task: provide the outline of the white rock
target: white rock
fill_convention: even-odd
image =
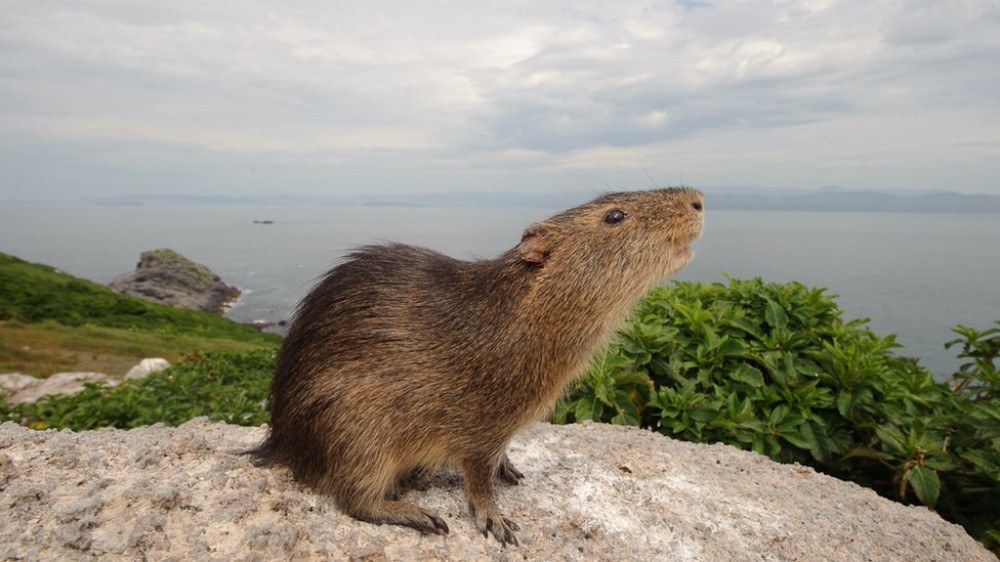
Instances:
[[[40,379],[38,384],[16,394],[12,398],[11,403],[30,402],[47,395],[73,394],[82,391],[86,383],[103,382],[113,387],[117,382],[110,379],[107,375],[97,372],[64,372],[52,375],[44,379]]]
[[[42,380],[33,376],[20,373],[11,373],[7,374],[0,374],[0,394],[7,397],[38,384]]]
[[[144,378],[150,374],[164,370],[172,366],[166,359],[160,358],[145,358],[127,372],[124,378],[127,380]]]
[[[112,386],[117,383],[103,374],[95,372],[65,372],[56,374],[44,379],[18,373],[4,375],[0,375],[0,384],[5,400],[11,404],[15,404],[34,401],[46,395],[63,394],[71,394],[83,390],[85,383],[96,382],[104,382]]]

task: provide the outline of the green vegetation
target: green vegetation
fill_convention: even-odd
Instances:
[[[26,262],[15,257],[0,253],[0,284],[5,294],[0,302],[0,320],[14,320],[29,323],[51,320],[67,326],[77,326],[85,324],[169,334],[184,334],[244,341],[275,343],[276,338],[219,316],[155,304],[141,299],[118,294],[101,285],[74,277],[47,266]]]
[[[655,290],[641,303],[615,343],[600,355],[555,410],[556,422],[594,420],[644,427],[675,438],[708,443],[722,442],[759,452],[781,462],[797,462],[869,487],[899,501],[928,505],[1000,553],[1000,326],[989,329],[955,328],[958,338],[948,344],[964,362],[949,381],[939,382],[915,360],[893,355],[894,337],[877,335],[864,327],[865,321],[843,322],[837,304],[821,290],[792,283],[781,285],[754,279],[719,284],[679,283]],[[38,365],[43,354],[66,348],[77,355],[176,355],[183,360],[166,371],[113,387],[90,385],[77,395],[48,397],[34,403],[11,406],[0,400],[0,420],[9,419],[37,428],[88,429],[109,426],[125,428],[160,422],[175,426],[197,416],[243,425],[266,423],[266,396],[279,339],[217,317],[159,306],[115,294],[102,287],[0,253],[0,371],[16,360]]]
[[[264,333],[219,316],[161,305],[118,294],[98,284],[72,277],[51,267],[29,263],[0,252],[0,372],[11,370],[44,375],[63,370],[90,370],[121,375],[141,358],[158,355],[178,364],[168,370],[137,381],[126,381],[115,387],[92,383],[76,395],[46,397],[31,404],[9,405],[0,400],[0,420],[13,420],[40,429],[49,427],[82,430],[109,426],[127,428],[160,422],[174,426],[200,415],[235,424],[258,425],[267,421],[264,404],[280,336]],[[170,253],[161,252],[161,259],[172,259]]]
[[[164,265],[169,269],[178,273],[178,277],[191,280],[195,282],[196,286],[204,290],[210,288],[215,280],[215,276],[208,267],[194,262],[173,250],[164,248],[142,253],[144,258],[148,257]]]
[[[100,384],[88,384],[83,391],[72,395],[47,396],[35,402],[9,406],[0,403],[0,420],[13,420],[36,429],[63,428],[79,431],[104,427],[130,428],[157,423],[177,426],[199,415],[232,424],[256,426],[267,422],[265,403],[274,366],[275,350],[257,350],[240,354],[222,353],[197,354],[166,370],[139,380],[129,380],[113,387]]]
[[[996,549],[1000,543],[1000,377],[996,365],[1000,350],[1000,327],[982,331],[960,326],[955,330],[961,337],[947,346],[961,345],[959,357],[968,360],[948,382],[938,382],[914,360],[893,356],[894,336],[881,337],[863,327],[865,321],[841,322],[841,311],[822,289],[809,289],[797,283],[769,284],[757,279],[719,284],[680,283],[653,291],[640,305],[614,345],[601,355],[555,410],[555,421],[594,420],[645,427],[675,438],[706,443],[722,442],[761,453],[781,462],[797,462],[861,484],[902,502],[926,504]]]
[[[49,321],[33,324],[12,321],[0,323],[0,372],[19,372],[42,376],[69,371],[87,371],[100,372],[118,376],[123,375],[140,360],[146,357],[162,357],[174,364],[195,350],[230,352],[239,352],[265,348],[275,348],[280,341],[277,336],[268,337],[264,342],[242,341],[219,337],[203,337],[181,333],[159,333],[133,329],[110,328],[88,324],[72,327]]]
[[[118,294],[101,285],[73,277],[48,266],[30,263],[0,252],[0,372],[17,371],[43,376],[65,370],[90,370],[121,374],[142,357],[159,356],[175,361],[191,351],[240,351],[276,347],[280,342],[280,336],[267,334],[218,316],[160,305],[133,297]]]

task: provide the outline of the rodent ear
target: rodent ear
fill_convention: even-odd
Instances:
[[[525,230],[522,236],[521,241],[517,248],[520,258],[524,261],[531,263],[543,264],[548,259],[549,253],[549,243],[547,237],[548,231],[543,225],[533,225]]]

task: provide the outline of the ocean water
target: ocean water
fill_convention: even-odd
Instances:
[[[245,295],[228,313],[238,321],[286,319],[321,274],[337,263],[352,248],[365,244],[395,241],[426,246],[459,258],[492,257],[518,243],[523,228],[555,211],[543,209],[471,209],[380,207],[124,206],[0,206],[0,251],[49,265],[101,283],[133,270],[141,251],[167,246],[215,270],[225,281],[242,289]],[[1000,318],[1000,217],[993,215],[720,211],[708,209],[705,233],[695,247],[695,259],[676,278],[688,280],[723,281],[726,274],[740,278],[757,277],[779,282],[794,280],[829,289],[849,318],[870,318],[870,327],[880,333],[895,333],[903,347],[896,353],[918,357],[939,376],[954,371],[960,362],[942,344],[954,337],[950,328],[960,323],[984,329]],[[270,220],[274,224],[257,224],[253,221]]]

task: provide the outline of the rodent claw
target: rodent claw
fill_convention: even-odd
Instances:
[[[447,524],[443,519],[439,517],[434,515],[430,515],[431,520],[435,528],[435,532],[438,534],[449,534],[450,530]]]
[[[427,520],[418,522],[415,521],[412,526],[424,533],[440,535],[449,534],[449,527],[445,521],[434,513],[421,509],[421,511]]]
[[[506,517],[499,516],[495,519],[491,517],[486,519],[482,529],[484,536],[488,536],[487,533],[491,533],[501,544],[504,548],[508,543],[516,546],[520,545],[513,531],[519,530],[519,526],[515,523]]]
[[[508,484],[513,485],[519,484],[519,481],[524,478],[524,474],[515,468],[505,453],[497,467],[496,474],[498,479]]]

